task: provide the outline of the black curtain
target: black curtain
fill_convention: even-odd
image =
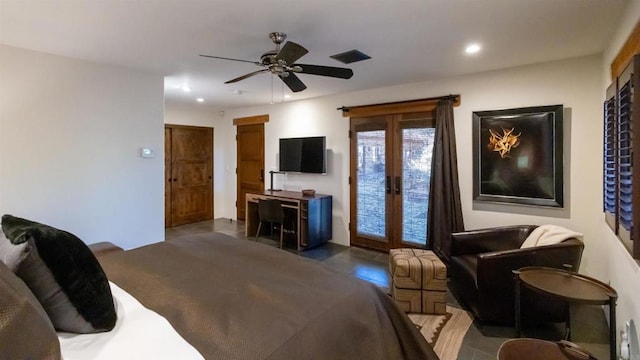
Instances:
[[[456,143],[455,136],[453,110],[453,99],[444,99],[439,101],[436,108],[435,129],[435,141],[433,149],[432,163],[428,210],[427,235],[427,247],[433,250],[445,263],[449,262],[451,242],[450,243],[451,233],[465,230],[464,226],[461,207],[457,167]]]

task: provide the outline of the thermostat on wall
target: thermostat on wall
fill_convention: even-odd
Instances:
[[[151,148],[141,148],[140,151],[140,156],[143,158],[153,158],[155,155],[154,150]]]

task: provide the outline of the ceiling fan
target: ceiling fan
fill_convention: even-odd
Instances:
[[[287,34],[280,32],[272,32],[269,36],[276,45],[276,49],[262,54],[259,61],[253,61],[206,55],[199,55],[203,57],[244,62],[252,63],[264,68],[263,69],[252,72],[225,82],[225,84],[237,82],[261,73],[270,72],[278,77],[290,88],[292,92],[298,92],[306,89],[306,85],[294,74],[297,73],[308,74],[338,78],[348,79],[353,76],[353,70],[346,68],[334,67],[294,63],[303,56],[308,53],[308,50],[296,43],[288,41],[280,49],[280,45],[286,40]]]

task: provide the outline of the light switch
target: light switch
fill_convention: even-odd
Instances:
[[[140,151],[140,156],[143,158],[152,158],[155,156],[154,149],[150,148],[141,148]]]

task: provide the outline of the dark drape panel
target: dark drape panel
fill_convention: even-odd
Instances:
[[[453,111],[453,101],[449,99],[439,100],[436,110],[435,127],[435,142],[433,151],[428,211],[427,236],[427,247],[433,250],[445,263],[449,263],[450,247],[450,234],[454,232],[463,231],[464,227],[461,206],[457,167],[457,161]]]

